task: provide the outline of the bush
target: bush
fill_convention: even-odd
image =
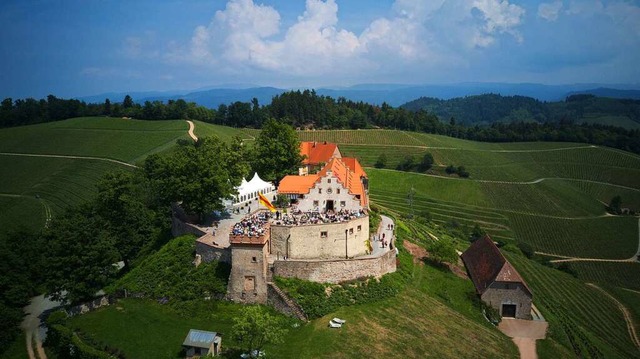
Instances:
[[[457,168],[452,165],[450,165],[446,167],[445,172],[448,174],[452,174],[457,173]]]
[[[381,153],[378,158],[374,165],[375,168],[385,168],[387,163],[387,157],[385,153]]]
[[[530,259],[534,256],[535,252],[533,248],[528,243],[522,242],[518,242],[518,244],[517,245],[520,250],[526,257]]]

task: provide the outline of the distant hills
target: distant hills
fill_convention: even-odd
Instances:
[[[337,98],[342,97],[354,101],[359,101],[379,105],[385,102],[390,105],[396,107],[421,97],[428,97],[446,100],[459,97],[487,94],[499,94],[505,96],[526,96],[542,101],[556,101],[563,100],[568,96],[575,94],[592,94],[605,97],[640,99],[640,86],[626,85],[605,86],[598,84],[547,85],[527,83],[512,84],[508,83],[461,83],[457,84],[425,85],[391,84],[361,84],[348,87],[320,88],[315,90],[317,94]],[[108,98],[113,102],[121,102],[125,95],[129,94],[138,104],[147,101],[162,101],[181,99],[211,108],[216,108],[221,104],[229,104],[237,101],[244,102],[249,102],[256,97],[261,105],[270,103],[273,96],[281,94],[292,89],[229,84],[222,87],[207,88],[190,91],[137,92],[107,93],[90,96],[78,97],[78,99],[90,103],[99,103]]]
[[[599,97],[592,94],[574,94],[561,101],[543,102],[531,97],[519,96],[504,96],[493,94],[469,96],[445,100],[428,97],[422,97],[402,105],[404,109],[412,111],[424,110],[431,114],[435,114],[441,121],[447,121],[453,118],[458,123],[469,125],[486,125],[497,122],[509,123],[518,121],[543,123],[547,122],[566,121],[594,123],[623,127],[629,129],[640,129],[640,100]],[[610,93],[605,89],[601,89],[601,93]]]

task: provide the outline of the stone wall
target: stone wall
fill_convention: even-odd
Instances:
[[[502,315],[502,304],[516,304],[516,318],[521,319],[531,319],[531,306],[532,298],[526,289],[519,283],[493,282],[485,292],[481,295],[481,299],[495,309]]]
[[[268,304],[278,311],[288,316],[297,318],[304,321],[308,321],[304,313],[297,303],[290,298],[280,289],[273,283],[268,283]]]
[[[290,259],[344,259],[346,255],[350,258],[365,255],[368,248],[365,243],[369,238],[369,217],[365,216],[348,222],[329,224],[286,226],[271,225],[271,253],[282,259],[286,256]],[[345,229],[347,233],[346,237],[347,247],[345,251]]]
[[[200,242],[196,240],[196,253],[201,256],[201,260],[205,262],[218,261],[227,263],[231,263],[231,250],[229,247],[225,248],[214,247],[205,243]]]
[[[227,291],[227,298],[233,301],[244,303],[267,303],[267,273],[268,263],[267,256],[268,242],[265,244],[232,244],[231,251],[232,266]]]
[[[199,238],[207,233],[205,232],[195,226],[191,224],[186,222],[181,216],[177,215],[174,210],[172,217],[172,235],[175,237],[181,236],[187,234],[192,234]]]
[[[378,257],[366,257],[347,260],[280,260],[274,262],[274,275],[282,277],[292,278],[293,277],[310,281],[325,283],[338,283],[367,276],[380,277],[385,274],[395,272],[396,270],[396,256],[395,251],[389,251]]]

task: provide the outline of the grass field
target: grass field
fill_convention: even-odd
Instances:
[[[266,353],[275,358],[353,358],[357,357],[458,358],[517,358],[517,350],[510,340],[486,322],[472,300],[474,290],[471,283],[452,274],[429,266],[417,265],[413,267],[412,278],[406,289],[397,296],[389,299],[340,309],[336,312],[297,327],[290,327],[284,345],[266,347]],[[145,300],[125,300],[116,305],[71,319],[71,326],[96,342],[119,348],[130,358],[179,358],[180,345],[189,329],[194,328],[223,332],[223,347],[230,348],[237,346],[231,335],[232,318],[241,306],[232,303],[196,300],[175,307]],[[327,323],[335,315],[347,320],[347,324],[339,330],[328,328]]]
[[[0,205],[3,210],[0,213],[0,225],[2,233],[21,228],[36,230],[43,228],[49,210],[49,216],[54,216],[61,211],[70,206],[76,205],[90,199],[96,192],[95,184],[108,172],[118,170],[131,171],[129,167],[103,161],[54,158],[4,156],[0,154],[0,168],[10,175],[0,176]]]
[[[259,134],[260,130],[249,129],[235,128],[211,124],[199,121],[194,121],[195,128],[194,132],[198,137],[215,136],[226,142],[230,142],[235,136],[239,136],[244,141],[246,141],[251,144]]]
[[[626,288],[631,290],[640,291],[640,263],[636,262],[625,262],[621,263],[609,262],[568,262],[569,267],[575,271],[580,279],[586,282],[593,282],[605,286]],[[636,304],[640,305],[640,301]]]
[[[558,271],[551,268],[540,265],[521,256],[505,253],[508,259],[524,277],[534,292],[534,301],[552,325],[550,335],[566,346],[573,349],[578,357],[592,357],[615,358],[636,357],[638,353],[629,336],[622,313],[614,302],[604,294],[567,274]]]
[[[187,138],[188,124],[183,120],[163,121],[146,121],[99,117],[93,118],[77,118],[61,121],[35,125],[10,128],[0,130],[0,152],[70,155],[109,158],[132,163],[143,160],[147,155],[172,146],[178,138]]]

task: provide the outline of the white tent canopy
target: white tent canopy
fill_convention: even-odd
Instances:
[[[236,188],[237,194],[234,199],[234,206],[242,205],[258,199],[258,193],[261,193],[271,201],[275,198],[276,190],[275,186],[271,182],[267,182],[261,179],[257,173],[254,173],[252,179],[248,182],[243,178],[242,182],[239,187]]]

